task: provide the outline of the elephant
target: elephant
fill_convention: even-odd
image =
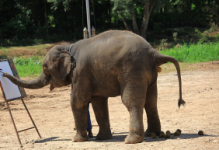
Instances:
[[[112,138],[112,134],[110,129],[110,125],[108,107],[108,97],[113,97],[121,95],[122,102],[126,107],[130,115],[130,121],[129,132],[124,141],[126,144],[130,144],[142,142],[145,136],[148,136],[152,133],[159,134],[161,131],[161,125],[158,113],[157,104],[157,81],[158,75],[157,68],[164,63],[171,62],[174,64],[177,71],[179,86],[179,95],[178,106],[186,104],[182,97],[182,89],[180,67],[178,61],[172,57],[164,55],[156,51],[145,39],[138,35],[129,31],[115,30],[110,30],[101,33],[91,38],[80,40],[72,44],[70,43],[63,43],[53,46],[47,53],[42,64],[42,71],[39,77],[30,81],[24,81],[4,72],[3,76],[7,78],[17,85],[26,88],[34,89],[41,88],[49,84],[50,84],[50,90],[71,84],[71,95],[70,102],[75,122],[76,133],[73,139],[74,142],[80,142],[88,140],[86,132],[87,124],[87,106],[90,99],[91,101],[96,119],[99,126],[99,131],[96,137],[96,140],[104,140]],[[147,117],[147,128],[144,132],[143,115],[143,110],[145,109]]]

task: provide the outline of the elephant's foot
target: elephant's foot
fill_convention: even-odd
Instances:
[[[143,141],[144,137],[143,135],[141,136],[135,133],[128,133],[130,134],[126,137],[125,142],[125,144],[132,144],[139,143]]]
[[[96,140],[105,140],[113,138],[112,137],[111,131],[107,131],[109,132],[106,132],[102,133],[100,131],[96,137]]]
[[[150,137],[151,135],[151,133],[153,133],[157,135],[158,136],[160,134],[161,130],[151,130],[147,129],[145,132],[144,136],[146,137]]]
[[[87,134],[83,135],[83,136],[80,134],[76,134],[73,140],[71,141],[76,142],[81,142],[89,140],[88,139]]]

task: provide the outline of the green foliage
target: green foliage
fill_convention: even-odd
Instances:
[[[122,14],[124,15],[126,19],[131,19],[131,15],[135,13],[136,5],[136,3],[141,2],[140,0],[135,1],[131,0],[111,0],[114,2],[113,13]]]
[[[196,28],[195,29],[195,33],[196,31],[197,35],[201,35],[203,33]]]
[[[75,40],[83,39],[83,29],[86,25],[86,9],[84,0],[0,0],[0,46],[25,45],[36,44],[50,42],[56,42],[66,40],[70,41]],[[148,32],[155,31],[159,34],[164,34],[170,36],[174,34],[168,30],[169,28],[184,27],[186,26],[206,29],[209,28],[208,32],[215,31],[219,23],[219,0],[210,0],[206,1],[202,0],[149,0],[150,5],[154,5],[149,17]],[[144,13],[145,0],[90,0],[91,25],[95,27],[97,33],[111,29],[125,29],[124,22],[119,14],[123,14],[129,27],[133,26],[133,31],[136,32],[137,27],[141,33]],[[177,37],[182,35],[179,31]],[[46,19],[47,20],[49,26],[47,28]],[[214,26],[210,23],[215,22]],[[136,19],[132,19],[134,15]],[[134,26],[132,22],[136,22]],[[151,38],[147,35],[147,39]],[[48,28],[48,32],[47,36],[47,29]]]
[[[146,35],[145,34],[148,27],[148,22],[152,11],[162,8],[169,0],[146,0],[148,1],[142,0],[111,0],[114,2],[113,13],[118,15],[123,22],[127,30],[131,30],[136,33],[139,34],[141,34],[145,39]],[[129,28],[132,26],[133,29]],[[138,29],[141,27],[141,30]],[[132,24],[132,25],[129,24],[133,23]]]
[[[189,45],[185,44],[182,46],[178,48],[174,48],[168,49],[164,51],[161,51],[162,54],[168,55],[173,57],[179,61],[182,62],[194,63],[199,62],[203,62],[219,60],[219,43],[215,43],[201,44],[203,42],[202,40],[199,44],[195,45],[193,44]]]
[[[13,61],[15,64],[16,65],[21,65],[22,66],[23,65],[30,66],[34,65],[41,66],[42,64],[43,59],[40,57],[31,57],[27,58],[21,57],[23,58],[17,58],[17,57],[13,59]]]
[[[28,76],[33,77],[39,76],[42,70],[42,66],[32,65],[27,66],[15,65],[18,73],[20,77],[24,77]]]
[[[167,43],[167,39],[163,39],[159,42],[161,43],[159,44],[157,49],[159,50],[157,51],[164,50],[166,49],[168,44]]]
[[[217,30],[218,26],[214,23],[216,22],[212,22],[209,30],[208,30],[210,33]]]
[[[14,58],[13,61],[15,65],[17,70],[20,77],[31,76],[35,76],[40,74],[42,70],[42,61],[43,61],[42,57],[31,57],[29,58]]]
[[[177,34],[177,32],[174,32],[173,35],[174,41],[178,40],[177,39],[178,32]]]
[[[72,0],[49,0],[47,1],[53,3],[52,8],[52,9],[57,10],[60,4],[62,4],[64,6],[64,10],[66,11],[70,9],[69,4],[70,4]]]

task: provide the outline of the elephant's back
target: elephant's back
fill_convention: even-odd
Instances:
[[[104,57],[105,55],[113,57],[122,56],[122,58],[125,54],[129,54],[129,55],[133,54],[133,55],[137,54],[142,53],[141,51],[145,52],[153,47],[143,38],[140,36],[129,31],[111,30],[109,31],[107,31],[93,37],[89,39],[81,41],[81,44],[84,46],[83,51],[86,51],[87,53],[91,53],[90,52],[96,55],[100,56],[100,55]]]
[[[149,43],[143,38],[140,36],[128,31],[111,30],[102,33],[93,37],[89,39],[83,40],[80,41],[75,44],[77,50],[80,54],[79,59],[84,62],[85,60],[89,64],[91,64],[99,70],[112,69],[125,64],[123,63],[135,63],[135,62],[144,64],[148,62],[148,59],[150,59],[150,54],[153,49]],[[109,67],[104,67],[107,66]]]

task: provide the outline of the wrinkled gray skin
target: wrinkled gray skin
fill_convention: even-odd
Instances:
[[[6,73],[3,74],[14,83],[22,87],[35,89],[43,87],[49,84],[51,90],[56,87],[60,87],[71,84],[72,85],[71,104],[77,132],[73,140],[74,141],[78,142],[87,140],[86,127],[87,129],[87,107],[89,99],[91,99],[91,101],[98,125],[99,125],[99,132],[95,139],[102,140],[110,139],[112,136],[110,128],[108,109],[108,97],[112,97],[120,95],[123,103],[127,108],[130,114],[130,126],[129,133],[125,140],[125,143],[135,143],[142,142],[144,135],[148,136],[153,132],[159,135],[161,128],[157,107],[157,67],[167,62],[173,62],[177,71],[179,83],[179,98],[178,105],[186,103],[182,100],[180,68],[177,61],[171,57],[163,55],[154,50],[146,40],[139,36],[131,32],[125,31],[107,31],[89,39],[81,40],[72,45],[66,43],[52,47],[47,54],[43,62],[43,70],[40,76],[36,79],[32,81],[23,81]],[[148,126],[144,134],[143,119],[143,109],[145,109],[147,116],[147,120]],[[76,67],[73,66],[76,60]]]

